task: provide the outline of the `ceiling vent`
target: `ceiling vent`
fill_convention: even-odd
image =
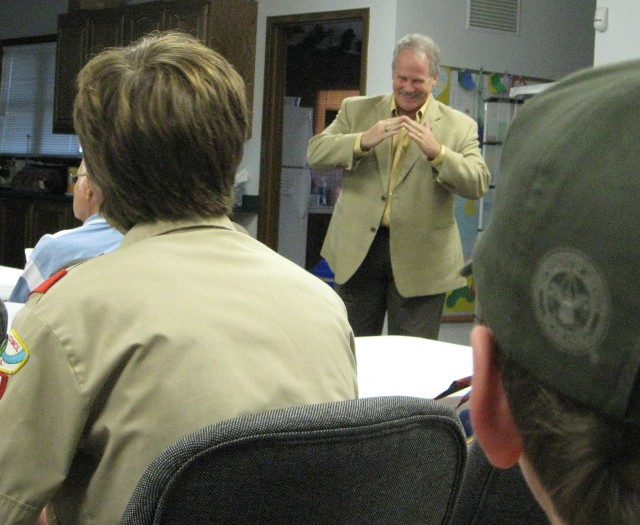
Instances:
[[[519,30],[519,22],[520,0],[468,0],[468,28],[504,32],[517,34]]]

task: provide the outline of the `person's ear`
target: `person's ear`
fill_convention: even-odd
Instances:
[[[101,190],[92,180],[88,179],[87,182],[87,187],[88,191],[87,196],[98,208],[101,204],[103,199]]]
[[[94,192],[92,187],[91,184],[87,183],[88,184],[85,184],[84,192],[85,196],[88,201],[92,200],[94,196]]]
[[[493,335],[488,327],[481,325],[474,327],[471,338],[473,352],[473,372],[470,414],[474,433],[491,464],[499,468],[508,468],[517,463],[522,453],[521,439],[514,422],[503,387],[502,378],[493,358],[494,346]]]

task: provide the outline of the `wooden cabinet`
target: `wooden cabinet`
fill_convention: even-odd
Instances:
[[[81,10],[59,15],[53,129],[53,133],[73,133],[73,107],[76,91],[76,75],[90,58],[106,47],[125,45],[153,31],[175,29],[189,33],[219,52],[232,63],[243,77],[246,83],[249,108],[253,106],[253,87],[257,18],[257,2],[253,0],[163,0],[120,7],[95,10]]]
[[[211,15],[209,19],[209,28],[207,38],[207,45],[221,54],[235,67],[245,81],[248,107],[251,112],[253,104],[255,55],[256,49],[257,14],[257,2],[241,0],[212,0],[211,5]]]
[[[87,59],[93,57],[106,47],[110,47],[122,45],[123,41],[124,27],[124,21],[122,16],[117,10],[107,9],[105,13],[99,17],[87,17],[87,22],[86,26],[88,31]]]
[[[73,129],[73,103],[76,93],[75,78],[87,59],[88,53],[87,49],[88,39],[88,19],[81,13],[72,13],[59,16],[58,24],[57,47],[53,118],[53,133],[70,133]]]
[[[124,43],[132,42],[145,35],[155,31],[159,31],[163,29],[162,11],[154,4],[141,4],[133,6],[127,10],[125,25],[125,34]]]
[[[24,248],[34,247],[42,235],[80,226],[81,222],[74,217],[73,212],[72,198],[62,195],[33,195],[8,192],[0,194],[0,265],[22,268],[25,263]]]
[[[189,33],[199,39],[199,40],[208,44],[208,34],[210,15],[211,2],[193,1],[183,1],[167,6],[164,10],[164,27],[167,29],[175,29]]]
[[[25,263],[24,248],[28,247],[26,243],[26,231],[25,227],[28,207],[28,203],[21,199],[15,200],[0,197],[0,214],[2,217],[2,222],[0,228],[0,264],[3,265],[18,268],[23,267]]]
[[[209,16],[212,0],[183,0],[171,2],[152,2],[132,5],[125,8],[123,14],[125,29],[123,43],[128,44],[151,32],[172,29],[179,30],[191,34],[203,42],[207,43]]]
[[[28,208],[26,220],[26,247],[33,247],[42,236],[47,233],[54,233],[59,231],[76,227],[81,225],[81,222],[74,218],[72,202],[65,200],[51,201],[31,202]]]

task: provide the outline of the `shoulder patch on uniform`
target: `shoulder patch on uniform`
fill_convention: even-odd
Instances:
[[[13,328],[5,339],[0,347],[0,373],[4,373],[10,375],[14,374],[20,370],[28,360],[30,353],[28,348],[20,338]]]
[[[31,291],[29,295],[36,293],[40,293],[44,294],[57,282],[69,272],[64,268],[55,273],[33,290]]]

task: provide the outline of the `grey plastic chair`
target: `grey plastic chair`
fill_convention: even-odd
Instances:
[[[465,468],[466,446],[463,427],[451,408],[431,400],[406,397],[381,397],[287,408],[220,422],[187,436],[160,454],[140,480],[121,521],[122,525],[278,524],[330,525],[335,524],[449,524]]]

